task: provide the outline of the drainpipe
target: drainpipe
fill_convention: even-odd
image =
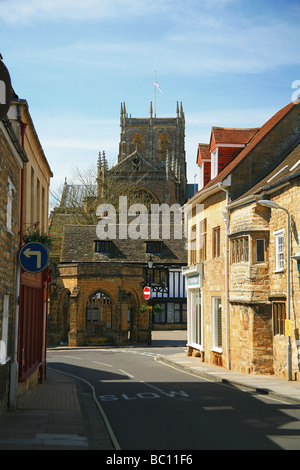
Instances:
[[[228,365],[228,369],[231,369],[231,363],[230,342],[230,325],[229,302],[229,264],[228,247],[228,243],[230,220],[230,209],[228,208],[229,200],[229,186],[226,186],[219,182],[219,188],[226,193],[226,210],[222,213],[224,217],[225,229],[225,310],[226,332],[226,352]]]

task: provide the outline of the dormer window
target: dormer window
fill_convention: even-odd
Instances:
[[[151,254],[160,254],[162,251],[162,241],[147,241],[146,244],[146,253]]]
[[[203,188],[204,184],[204,163],[202,162],[198,167],[198,188],[199,190]]]
[[[95,243],[95,252],[98,253],[102,254],[106,254],[106,255],[111,253],[111,246],[112,242],[111,241],[103,240],[96,240]]]
[[[215,178],[217,176],[218,172],[218,148],[215,148],[211,153],[211,179]]]

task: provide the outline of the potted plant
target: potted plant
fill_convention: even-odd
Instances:
[[[52,243],[51,240],[50,236],[48,234],[42,233],[41,233],[38,228],[37,230],[30,232],[28,230],[28,234],[24,235],[23,238],[24,244],[26,244],[32,242],[37,242],[41,243],[47,247],[50,248]]]
[[[153,310],[154,314],[160,314],[162,309],[161,305],[159,304],[155,304],[155,307],[154,305]]]

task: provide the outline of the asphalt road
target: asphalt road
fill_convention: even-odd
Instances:
[[[66,372],[83,380],[94,387],[97,399],[105,414],[122,450],[179,450],[183,451],[194,450],[300,450],[300,407],[280,400],[241,390],[235,387],[202,379],[155,361],[157,354],[171,353],[169,348],[144,348],[116,348],[96,350],[72,350],[50,351],[47,356],[49,367]]]

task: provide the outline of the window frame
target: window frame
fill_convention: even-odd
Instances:
[[[285,257],[285,230],[284,228],[274,232],[275,240],[275,272],[282,272],[284,271],[286,262]],[[280,242],[281,238],[283,240],[281,244]]]
[[[216,352],[222,352],[222,301],[221,296],[212,296],[212,350]]]
[[[246,235],[241,237],[237,237],[231,240],[231,264],[245,263],[249,263],[249,237]]]
[[[108,240],[95,240],[94,252],[99,254],[103,254],[107,255],[111,254],[112,246],[112,242]],[[102,245],[102,250],[101,248]]]
[[[149,254],[156,254],[158,255],[162,253],[162,241],[158,240],[150,240],[146,241],[146,253]]]
[[[220,226],[218,226],[211,229],[213,230],[212,239],[213,246],[212,247],[212,256],[213,258],[217,258],[220,257],[220,245],[221,247],[220,239],[220,235],[221,231]]]
[[[15,188],[10,178],[11,177],[8,177],[7,184],[7,196],[6,217],[6,228],[8,232],[13,233],[12,229],[13,225],[13,202],[14,196],[13,198],[13,193],[15,190]]]
[[[3,312],[1,333],[0,350],[0,365],[4,364],[11,358],[7,356],[8,338],[8,334],[9,324],[8,326],[9,318],[9,313],[10,295],[4,295],[3,298]]]
[[[266,239],[264,238],[256,238],[255,241],[255,263],[257,264],[261,263],[265,263],[266,261]],[[263,242],[263,259],[258,259],[258,242],[262,242],[261,241]]]
[[[214,179],[218,174],[218,147],[216,147],[211,153],[211,179]]]
[[[272,302],[272,312],[273,330],[273,334],[274,336],[279,335],[284,335],[285,331],[285,321],[287,318],[286,306],[286,302],[284,301],[276,301]]]

